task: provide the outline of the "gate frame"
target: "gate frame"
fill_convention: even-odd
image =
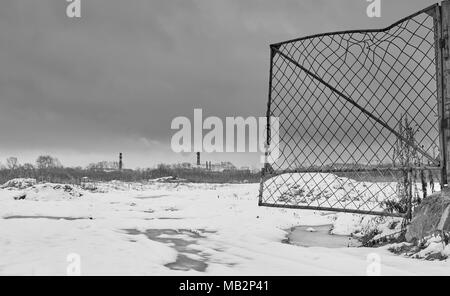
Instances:
[[[283,172],[273,174],[269,172],[271,167],[268,161],[269,149],[271,142],[271,133],[270,124],[272,97],[273,69],[273,60],[276,54],[280,55],[289,62],[317,80],[381,125],[425,157],[439,165],[430,169],[440,170],[441,175],[441,190],[450,190],[448,186],[448,177],[450,174],[450,157],[448,148],[450,140],[450,42],[449,34],[450,30],[450,0],[445,0],[440,3],[436,3],[404,18],[385,28],[380,29],[362,30],[352,30],[318,34],[313,35],[276,43],[270,45],[270,58],[269,87],[266,116],[267,118],[265,164],[261,171],[261,179],[258,206],[278,208],[303,209],[324,211],[353,213],[382,216],[401,217],[411,219],[412,215],[412,201],[409,202],[409,208],[407,213],[400,213],[378,212],[337,208],[331,208],[310,206],[271,204],[262,201],[265,181],[274,176],[283,174]],[[408,19],[412,18],[423,13],[427,13],[433,17],[434,21],[434,28],[436,77],[438,119],[437,121],[439,134],[440,160],[438,163],[437,161],[415,144],[411,143],[397,132],[358,104],[352,99],[341,92],[279,50],[280,46],[287,43],[296,42],[311,38],[337,34],[368,32],[380,32],[387,31]],[[411,171],[415,169],[425,169],[426,165],[418,168],[410,167]]]

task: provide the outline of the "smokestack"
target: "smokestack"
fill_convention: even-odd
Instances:
[[[119,170],[122,171],[123,164],[122,159],[122,153],[119,153]]]
[[[200,166],[201,165],[200,152],[197,152],[197,166]]]

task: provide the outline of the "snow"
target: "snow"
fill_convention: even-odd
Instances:
[[[419,258],[425,258],[430,255],[432,254],[439,253],[444,250],[445,246],[441,239],[437,237],[434,237],[426,241],[426,248],[414,255],[414,257]]]
[[[395,255],[386,248],[346,248],[302,247],[283,243],[290,228],[304,224],[313,229],[322,225],[333,225],[333,231],[337,234],[363,233],[377,218],[340,213],[257,207],[258,184],[206,184],[174,183],[154,180],[146,184],[118,182],[120,181],[95,183],[96,190],[74,187],[67,192],[66,187],[55,184],[36,184],[26,188],[0,188],[0,275],[66,275],[69,264],[68,254],[80,254],[82,275],[306,275],[366,275],[368,254],[377,253],[381,258],[381,275],[450,275],[450,263],[422,261]],[[23,200],[14,200],[13,196],[25,191],[28,196]],[[386,230],[392,221],[380,220],[381,231]]]

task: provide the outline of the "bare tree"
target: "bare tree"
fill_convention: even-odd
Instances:
[[[16,157],[10,157],[6,159],[6,162],[8,169],[13,170],[17,169],[19,167],[18,160]]]
[[[57,168],[62,166],[59,160],[49,155],[42,155],[38,157],[36,161],[36,165],[38,169],[42,169]]]

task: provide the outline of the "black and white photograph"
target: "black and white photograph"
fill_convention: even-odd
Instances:
[[[250,295],[277,291],[274,278],[309,276],[450,276],[450,0],[16,0],[0,2],[0,276],[143,276],[176,278],[169,288],[180,293],[233,295],[238,291]],[[162,287],[162,282],[155,280],[152,285]]]

